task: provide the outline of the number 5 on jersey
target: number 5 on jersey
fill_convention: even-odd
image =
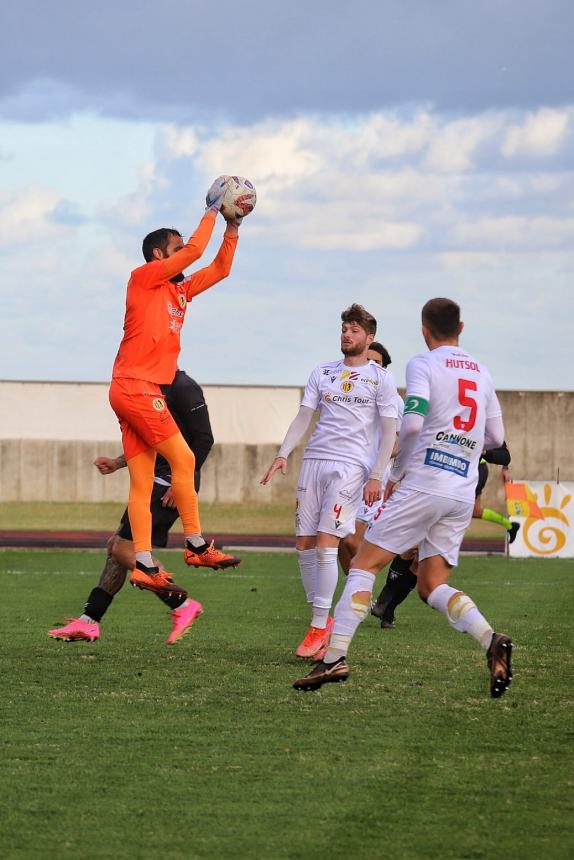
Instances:
[[[476,400],[467,393],[471,391],[477,392],[477,383],[471,380],[458,379],[458,397],[460,405],[470,409],[469,417],[465,420],[459,415],[454,417],[453,422],[455,429],[464,432],[470,432],[473,428],[476,422],[478,407]]]

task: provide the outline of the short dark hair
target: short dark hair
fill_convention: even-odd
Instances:
[[[144,239],[142,245],[142,251],[145,261],[149,262],[153,260],[153,248],[159,248],[165,254],[166,249],[171,237],[178,236],[181,238],[181,233],[174,228],[160,228],[148,234]]]
[[[361,326],[367,333],[373,335],[376,333],[377,325],[377,321],[362,305],[354,303],[341,313],[341,319],[343,323],[349,323],[354,322]]]
[[[374,341],[369,345],[368,349],[377,352],[381,356],[382,360],[382,366],[385,368],[392,363],[390,354],[386,348],[379,342]]]
[[[422,324],[428,328],[431,335],[436,339],[456,337],[459,333],[460,319],[460,308],[458,304],[452,300],[445,298],[435,298],[426,302],[422,309]]]

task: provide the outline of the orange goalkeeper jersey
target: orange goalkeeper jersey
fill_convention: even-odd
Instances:
[[[215,221],[212,213],[206,213],[196,231],[183,248],[167,258],[150,262],[134,270],[128,282],[123,337],[113,366],[112,377],[141,379],[159,384],[170,384],[175,376],[180,348],[180,335],[188,303],[192,298],[226,277],[230,272],[238,237],[226,235],[213,262],[179,283],[169,280],[201,256],[210,239]]]

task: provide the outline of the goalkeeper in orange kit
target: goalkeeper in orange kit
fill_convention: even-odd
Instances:
[[[175,375],[180,348],[180,335],[188,303],[196,296],[228,276],[236,249],[240,219],[228,220],[221,246],[213,262],[185,279],[182,271],[201,257],[210,239],[221,204],[226,182],[222,176],[212,184],[207,196],[207,209],[196,231],[185,245],[179,231],[163,228],[145,236],[142,248],[146,263],[132,272],[127,289],[124,333],[113,368],[109,397],[121,427],[124,453],[130,477],[128,512],[133,536],[136,564],[130,578],[131,585],[158,593],[175,594],[182,592],[173,582],[171,575],[155,566],[152,557],[150,498],[153,488],[156,453],[163,455],[171,467],[173,495],[182,521],[185,538],[185,562],[190,565],[222,569],[237,564],[239,559],[227,555],[205,542],[201,532],[197,495],[194,484],[195,459],[166,405],[161,386],[171,383]]]

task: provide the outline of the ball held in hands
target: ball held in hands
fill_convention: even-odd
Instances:
[[[257,198],[255,187],[249,180],[243,177],[222,175],[212,184],[207,197],[208,208],[217,208],[226,220],[239,225],[244,217],[252,212],[255,207]]]
[[[231,178],[227,175],[222,175],[213,182],[208,191],[206,197],[206,207],[215,211],[220,211],[227,186],[228,180]]]

